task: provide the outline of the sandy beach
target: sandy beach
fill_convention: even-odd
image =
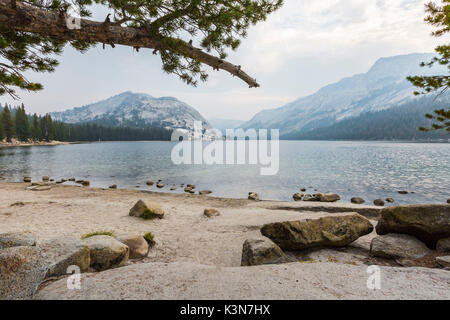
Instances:
[[[53,185],[49,191],[27,191],[29,184],[0,182],[0,233],[30,231],[36,236],[38,242],[62,236],[78,238],[82,235],[93,231],[106,230],[114,231],[116,235],[154,233],[156,245],[144,260],[130,261],[127,266],[98,273],[83,274],[82,290],[67,290],[65,278],[45,284],[37,294],[37,299],[245,299],[365,299],[450,299],[450,271],[417,267],[411,268],[401,268],[389,261],[370,258],[368,254],[371,240],[376,232],[362,237],[348,247],[340,249],[323,249],[305,252],[297,255],[299,262],[281,265],[250,267],[240,267],[244,240],[261,238],[260,228],[267,223],[296,220],[357,212],[369,218],[375,225],[379,208],[341,203],[331,204],[295,202],[259,201],[224,199],[195,195],[145,192],[137,190],[107,190],[73,186]],[[129,209],[140,199],[154,201],[161,204],[165,212],[164,220],[145,220],[128,216]],[[381,290],[373,291],[367,288],[367,267],[370,263],[382,266],[383,285]],[[221,213],[220,217],[208,218],[203,215],[204,208],[217,208]]]

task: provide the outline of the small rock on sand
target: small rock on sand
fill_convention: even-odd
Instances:
[[[33,191],[46,191],[51,190],[51,186],[42,186],[36,185],[38,186],[32,186],[27,188],[28,190]]]
[[[25,206],[25,203],[21,201],[17,202],[16,202],[10,205],[10,207],[21,207]]]
[[[200,193],[198,194],[203,195],[207,195],[212,194],[212,191],[208,190],[203,190],[198,192]]]
[[[82,242],[89,247],[90,255],[90,266],[98,271],[103,271],[115,267],[121,266],[125,264],[128,260],[129,256],[129,247],[112,237],[103,235],[98,235],[100,236],[95,236],[84,239]]]
[[[24,182],[29,183],[32,181],[31,177],[27,177],[29,176],[23,178],[23,180]]]
[[[220,213],[217,209],[211,208],[209,209],[205,209],[204,211],[204,215],[210,218],[210,217],[219,216],[220,214]]]
[[[117,189],[117,185],[115,184],[110,186],[109,185],[109,189]]]
[[[253,192],[249,192],[249,194],[248,199],[251,200],[255,201],[259,201],[259,195],[257,193]]]
[[[253,266],[262,265],[279,264],[293,262],[293,260],[286,256],[279,246],[274,243],[268,239],[249,239],[251,240],[246,240],[243,246],[241,262],[241,266]]]
[[[162,219],[164,216],[164,211],[161,206],[161,205],[155,202],[152,202],[140,200],[130,209],[129,214],[130,216],[139,217],[146,219],[152,219],[157,218]]]
[[[124,244],[129,247],[129,259],[142,259],[148,256],[149,250],[149,246],[147,242],[142,235],[127,235],[125,236],[119,237],[118,240]]]
[[[43,176],[42,179],[42,181],[46,182],[44,181],[49,181],[50,179],[50,177],[48,176]]]

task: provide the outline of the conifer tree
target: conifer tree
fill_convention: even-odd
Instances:
[[[418,95],[437,91],[441,94],[448,90],[450,86],[450,43],[436,47],[435,51],[439,55],[431,61],[426,63],[422,63],[423,67],[428,66],[430,67],[436,64],[447,66],[449,73],[436,76],[413,76],[407,78],[412,84],[421,90],[414,93]],[[429,15],[426,17],[425,21],[438,29],[432,33],[433,36],[440,37],[449,33],[450,33],[450,0],[440,0],[439,4],[432,2],[426,4],[426,11]],[[450,108],[446,106],[446,108],[434,111],[434,114],[426,114],[426,117],[436,121],[430,128],[421,127],[420,130],[425,131],[439,130],[444,129],[450,133]]]
[[[9,109],[7,104],[5,104],[5,105],[2,116],[2,121],[5,134],[5,135],[7,142],[10,142],[14,135],[14,129],[13,122],[11,116],[10,109]]]
[[[7,93],[16,97],[15,87],[32,91],[43,89],[42,85],[27,80],[22,73],[28,70],[39,72],[53,72],[58,63],[53,56],[62,52],[65,44],[69,43],[76,49],[83,52],[98,44],[111,46],[120,45],[129,46],[138,52],[142,49],[150,49],[154,55],[159,55],[164,72],[177,75],[182,81],[195,86],[199,80],[206,81],[209,74],[203,66],[208,66],[215,70],[224,70],[246,82],[251,87],[259,87],[257,81],[242,70],[241,66],[225,61],[228,49],[235,50],[239,46],[241,39],[245,37],[250,26],[266,19],[267,15],[278,9],[282,4],[282,0],[153,0],[128,1],[108,0],[32,0],[28,1],[14,0],[0,0],[0,55],[8,61],[0,69],[0,94]],[[109,12],[104,21],[94,21],[87,19],[91,14],[93,5],[100,5]],[[75,19],[67,14],[76,12],[82,19]]]
[[[3,123],[3,109],[0,103],[0,143],[5,137],[5,133]]]
[[[34,141],[41,141],[42,139],[42,133],[40,125],[40,121],[39,118],[36,113],[33,116],[31,134],[31,136]]]

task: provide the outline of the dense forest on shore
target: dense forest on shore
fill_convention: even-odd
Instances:
[[[25,108],[23,104],[19,107],[12,107],[5,104],[3,108],[0,104],[0,141],[10,142],[14,139],[25,142],[32,141],[50,141],[54,140],[67,142],[84,141],[158,141],[168,141],[171,137],[171,130],[163,128],[147,128],[143,129],[124,127],[110,127],[87,123],[83,124],[69,124],[57,121],[53,121],[50,115],[39,116],[35,114],[31,116],[26,114]]]
[[[434,97],[423,97],[402,105],[384,110],[371,112],[365,112],[356,117],[345,119],[335,123],[331,126],[314,129],[309,131],[292,134],[280,137],[283,139],[290,140],[397,140],[414,141],[445,140],[450,139],[448,131],[442,130],[427,132],[420,131],[418,127],[430,127],[433,121],[425,117],[425,113],[433,113],[434,110],[442,108],[442,105],[447,105],[450,101],[450,97],[447,96],[436,102]]]

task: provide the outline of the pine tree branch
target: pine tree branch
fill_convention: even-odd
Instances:
[[[4,28],[22,32],[27,32],[69,41],[83,41],[93,43],[117,44],[137,48],[145,48],[171,51],[181,55],[187,57],[197,60],[216,69],[224,70],[246,82],[250,88],[259,86],[255,79],[251,77],[242,70],[240,66],[235,65],[209,54],[201,50],[180,39],[165,37],[156,37],[144,28],[140,29],[101,22],[94,21],[86,19],[81,19],[79,29],[75,28],[68,28],[67,19],[56,13],[20,2],[16,2],[16,8],[11,7],[11,0],[0,0],[0,25]]]

